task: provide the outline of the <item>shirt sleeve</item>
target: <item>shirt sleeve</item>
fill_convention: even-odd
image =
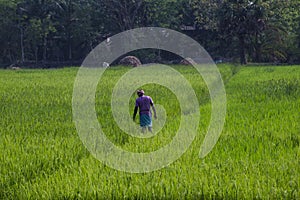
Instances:
[[[150,101],[150,105],[154,105],[154,103],[151,97],[149,97]]]
[[[138,107],[139,107],[138,100],[137,98],[136,101],[135,106]]]

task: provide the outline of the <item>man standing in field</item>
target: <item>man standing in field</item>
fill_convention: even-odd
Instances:
[[[133,116],[133,120],[135,121],[136,115],[139,108],[140,121],[140,125],[142,129],[142,132],[145,133],[147,128],[148,128],[149,131],[152,132],[152,114],[150,108],[151,107],[152,107],[154,114],[154,118],[157,119],[156,111],[152,98],[149,96],[147,96],[143,95],[145,94],[143,90],[138,90],[137,92],[138,98],[136,99],[136,103]]]

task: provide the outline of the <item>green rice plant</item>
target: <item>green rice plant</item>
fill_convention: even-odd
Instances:
[[[202,78],[192,67],[180,66],[172,66],[190,82],[195,91],[200,107],[200,122],[197,136],[188,151],[179,159],[165,168],[151,173],[133,174],[117,171],[108,167],[93,157],[82,143],[77,133],[72,117],[72,100],[73,86],[78,68],[74,67],[56,70],[0,70],[0,199],[300,199],[300,149],[299,145],[300,137],[300,101],[299,90],[300,66],[286,66],[242,67],[233,74],[231,65],[220,65],[219,68],[225,83],[227,98],[227,110],[226,123],[220,139],[211,153],[203,159],[199,159],[199,151],[208,127],[211,115],[210,95]],[[107,137],[116,145],[129,151],[146,152],[157,150],[171,141],[180,123],[180,112],[179,103],[174,94],[166,88],[155,84],[149,84],[142,86],[157,104],[162,104],[168,116],[165,126],[154,138],[138,139],[124,133],[117,125],[111,113],[111,95],[115,84],[121,76],[130,70],[130,68],[116,67],[106,71],[98,85],[95,108],[99,122],[105,131]],[[135,94],[133,94],[127,107],[132,115],[133,110]]]

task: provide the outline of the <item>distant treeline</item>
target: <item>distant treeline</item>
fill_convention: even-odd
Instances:
[[[4,67],[17,63],[80,63],[91,50],[101,42],[115,34],[127,30],[139,27],[163,27],[180,31],[194,38],[208,51],[215,60],[223,60],[238,61],[242,64],[249,62],[300,63],[300,0],[294,0],[208,0],[0,0],[0,66]],[[178,59],[165,52],[161,52],[157,50],[146,50],[139,52],[135,52],[143,62]]]

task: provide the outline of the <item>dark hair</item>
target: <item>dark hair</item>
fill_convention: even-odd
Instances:
[[[138,90],[137,93],[138,96],[140,97],[144,95],[146,93],[142,90]]]

